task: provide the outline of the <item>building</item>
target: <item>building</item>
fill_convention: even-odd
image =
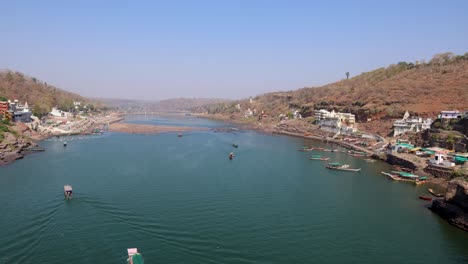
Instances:
[[[17,122],[26,122],[24,123],[31,122],[31,119],[32,113],[30,110],[27,102],[23,105],[20,104],[18,100],[13,101],[15,102],[10,103],[10,107],[11,117],[12,121]]]
[[[54,107],[50,113],[50,115],[51,115],[55,117],[68,117],[69,113],[58,109],[59,108]]]
[[[0,102],[0,115],[4,116],[7,111],[9,111],[9,103],[7,102],[2,102],[4,101]]]
[[[452,119],[461,118],[461,114],[460,111],[456,110],[452,110],[454,111],[441,111],[439,118],[444,119]]]
[[[295,110],[293,113],[293,118],[296,119],[302,119],[302,115],[300,111],[299,110]]]
[[[79,109],[81,105],[81,102],[79,101],[73,101],[73,104],[75,109]]]
[[[315,110],[314,115],[315,119],[315,123],[323,130],[331,132],[338,134],[351,134],[357,131],[356,126],[355,119],[355,115],[350,113],[345,113],[335,112],[333,109],[331,112],[324,109]]]
[[[244,113],[244,118],[248,118],[254,115],[254,111],[252,111],[249,107]]]
[[[406,111],[402,119],[397,120],[393,123],[393,127],[394,131],[393,136],[395,137],[399,135],[405,134],[407,132],[418,132],[426,130],[430,128],[432,123],[432,119],[428,118],[427,119],[423,119],[419,117],[410,117],[408,111]]]

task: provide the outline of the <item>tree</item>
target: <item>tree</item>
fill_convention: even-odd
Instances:
[[[346,78],[349,79],[349,72],[346,72]]]
[[[3,96],[0,96],[0,101],[4,102],[7,101],[7,98]]]

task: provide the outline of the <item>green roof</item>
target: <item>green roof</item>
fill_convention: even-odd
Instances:
[[[140,253],[137,253],[132,256],[132,260],[133,264],[144,264],[143,258],[142,257]]]
[[[394,171],[392,172],[398,174],[402,177],[411,178],[418,178],[418,176],[411,173],[405,172],[400,172]]]
[[[405,143],[398,143],[400,144],[396,144],[399,146],[411,149],[414,148],[414,145],[409,144]]]

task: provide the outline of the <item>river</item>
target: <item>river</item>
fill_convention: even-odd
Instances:
[[[427,202],[417,198],[419,194],[426,193],[427,187],[391,181],[379,173],[391,168],[383,162],[372,163],[340,153],[298,152],[299,148],[305,145],[333,147],[324,143],[285,136],[273,136],[250,131],[222,132],[215,130],[189,132],[180,137],[175,133],[140,135],[117,133],[107,133],[101,136],[76,136],[64,139],[52,139],[41,142],[46,152],[30,155],[0,170],[0,263],[94,263],[107,264],[126,263],[126,248],[137,247],[147,263],[417,263],[468,263],[468,234],[451,226],[427,209]],[[207,120],[191,118],[170,118],[154,116],[135,116],[127,118],[129,122],[223,128],[225,124]],[[306,159],[311,154],[322,154],[363,170],[359,173],[326,170],[323,162]],[[72,184],[74,191],[74,199],[64,200],[63,189],[64,184]],[[235,150],[236,157],[230,162],[228,153]],[[69,144],[65,148],[60,140],[66,140]],[[238,150],[232,147],[232,143],[239,144]]]

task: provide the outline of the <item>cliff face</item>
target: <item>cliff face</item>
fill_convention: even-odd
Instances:
[[[457,178],[449,182],[447,192],[444,199],[434,200],[430,209],[446,220],[451,224],[456,226],[468,232],[468,181],[461,178]]]

